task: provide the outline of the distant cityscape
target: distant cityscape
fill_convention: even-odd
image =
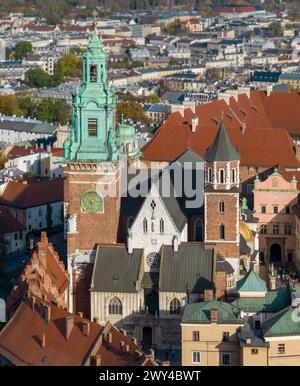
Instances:
[[[13,0],[5,7],[0,4],[0,366],[148,366],[152,367],[263,366],[300,366],[300,7],[297,1],[220,2],[138,1],[118,6],[115,2],[59,2],[62,10],[56,14],[52,4],[45,5],[48,15],[31,2],[16,4]]]

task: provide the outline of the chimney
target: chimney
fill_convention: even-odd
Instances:
[[[191,121],[192,133],[195,133],[196,131],[197,125],[198,127],[198,121],[199,123],[198,117],[196,117],[194,116]]]
[[[79,312],[77,313],[80,318],[83,318],[83,313],[81,312]]]
[[[173,238],[173,248],[174,252],[178,252],[178,237],[176,234]]]
[[[142,352],[138,349],[137,348],[134,352],[135,358],[137,360],[142,356]]]
[[[130,345],[128,344],[126,344],[125,347],[125,352],[129,353],[130,349]]]
[[[131,339],[136,346],[137,344],[137,338],[133,337]]]
[[[30,303],[32,311],[33,310],[35,309],[36,298],[33,296],[30,297]]]
[[[47,334],[43,333],[41,339],[41,347],[44,348],[45,348],[46,344],[46,335]]]
[[[125,349],[125,342],[124,341],[120,341],[120,352],[123,353],[124,353]]]
[[[101,366],[101,355],[99,354],[95,355],[90,357],[90,362],[91,366]]]
[[[68,316],[66,317],[65,318],[65,339],[68,340],[71,334],[74,324],[74,316]]]
[[[95,317],[93,318],[93,322],[99,324],[99,318]]]
[[[111,332],[107,334],[107,340],[109,344],[112,344],[112,333]]]
[[[90,323],[86,321],[85,320],[82,324],[82,332],[84,336],[88,337],[90,332]]]
[[[205,289],[204,292],[204,301],[210,301],[214,299],[213,292],[213,290],[211,289]]]
[[[242,122],[241,126],[241,130],[242,134],[244,134],[246,130],[246,122]]]
[[[149,352],[150,352],[150,356],[151,360],[153,360],[154,362],[155,358],[155,353],[154,349],[150,349]]]
[[[49,323],[51,320],[51,306],[47,304],[45,304],[44,307],[44,318],[47,323]]]
[[[217,323],[218,319],[218,310],[216,309],[211,309],[210,311],[210,315],[211,323]]]

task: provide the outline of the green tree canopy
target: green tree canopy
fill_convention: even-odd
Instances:
[[[122,116],[127,119],[131,119],[136,122],[139,121],[143,123],[147,123],[150,121],[148,117],[145,114],[141,105],[133,101],[128,102],[122,101],[121,101],[117,103],[117,119],[119,122],[122,120]]]
[[[32,45],[30,42],[24,41],[19,41],[15,46],[15,53],[16,59],[20,60],[24,58],[30,53],[32,52]]]
[[[52,82],[52,77],[46,72],[40,68],[36,68],[38,69],[29,69],[25,74],[25,84],[31,87],[41,88],[46,87],[51,87],[53,83]]]
[[[63,76],[76,77],[81,77],[82,75],[82,61],[80,57],[76,56],[73,54],[68,54],[60,59],[58,63],[58,70]]]
[[[280,22],[273,22],[269,24],[269,31],[271,36],[275,37],[282,36],[283,32],[282,27]]]

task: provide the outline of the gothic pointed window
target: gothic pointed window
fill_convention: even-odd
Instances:
[[[163,234],[164,234],[164,221],[161,217],[160,222],[160,233]]]
[[[148,223],[146,218],[144,218],[143,223],[143,232],[146,233],[148,232]]]
[[[122,315],[122,303],[119,298],[115,297],[109,302],[109,314],[112,315]]]
[[[88,136],[91,137],[96,137],[97,135],[97,119],[91,118],[89,118],[88,121]]]
[[[170,314],[173,315],[180,315],[181,311],[181,304],[179,300],[180,299],[174,298],[170,303]]]
[[[96,83],[97,81],[97,66],[95,65],[91,65],[90,68],[90,82],[92,83]]]
[[[224,224],[221,224],[219,228],[220,238],[221,240],[225,240],[225,228]]]
[[[198,218],[195,222],[194,229],[194,241],[202,242],[203,240],[203,223],[201,219],[202,218]]]
[[[220,213],[224,213],[225,211],[225,204],[223,200],[220,200],[219,203],[219,211]]]

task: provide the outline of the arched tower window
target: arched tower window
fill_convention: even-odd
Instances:
[[[194,241],[199,241],[199,242],[203,241],[203,223],[201,219],[199,218],[195,221],[194,228]]]
[[[236,181],[236,173],[235,169],[232,169],[231,176],[232,174],[232,183],[235,183]]]
[[[148,223],[146,218],[144,218],[143,221],[143,232],[146,233],[148,232]]]
[[[160,233],[163,234],[164,234],[164,221],[161,217],[160,222]]]
[[[90,65],[90,82],[92,83],[96,83],[97,81],[97,66],[95,65]]]
[[[181,311],[181,304],[179,300],[180,299],[174,298],[170,303],[170,314],[173,315],[180,315]]]
[[[119,298],[115,297],[109,302],[109,314],[112,315],[122,315],[122,303]]]
[[[219,182],[220,184],[224,184],[225,182],[225,173],[224,169],[220,169],[219,172]]]
[[[221,240],[225,240],[225,228],[224,224],[221,224],[219,228],[219,235]]]
[[[212,168],[208,168],[208,182],[212,182],[213,181],[213,177]]]
[[[219,211],[220,213],[224,213],[225,209],[225,204],[223,200],[220,200],[219,203]]]

